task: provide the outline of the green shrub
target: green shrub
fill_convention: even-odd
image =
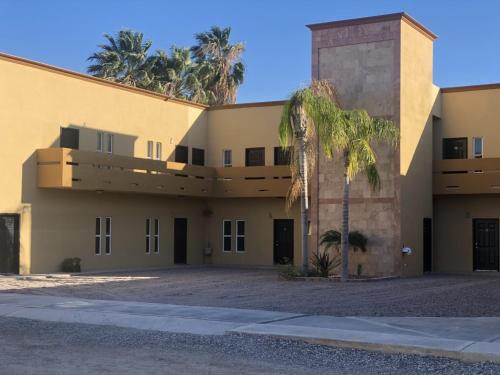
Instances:
[[[322,252],[318,250],[314,255],[313,253],[312,263],[315,268],[318,275],[322,277],[328,277],[333,270],[340,265],[341,259],[337,256],[331,257],[329,252],[325,251]]]
[[[292,264],[290,263],[282,267],[280,267],[279,274],[280,277],[284,279],[289,280],[294,279],[292,278],[303,276],[300,270]]]
[[[73,258],[67,258],[62,261],[61,266],[61,271],[64,272],[74,273],[81,272],[81,259],[77,257]]]

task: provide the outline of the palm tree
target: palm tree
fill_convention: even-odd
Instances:
[[[342,206],[342,223],[341,246],[342,268],[341,280],[346,281],[349,276],[348,269],[349,239],[349,197],[350,183],[359,172],[364,172],[372,189],[380,189],[380,180],[376,165],[377,157],[373,146],[373,142],[384,142],[395,148],[399,139],[399,131],[393,122],[385,119],[373,118],[363,109],[356,109],[344,112],[340,120],[337,113],[324,113],[325,117],[330,117],[332,121],[326,121],[326,126],[319,127],[319,140],[327,157],[332,158],[336,155],[340,155],[343,162],[343,177],[344,175]]]
[[[144,41],[142,33],[129,30],[122,30],[114,37],[108,34],[103,35],[108,40],[108,44],[103,44],[98,46],[101,50],[91,55],[87,60],[95,63],[86,68],[89,74],[99,77],[133,86],[142,87],[146,87],[151,84],[150,70],[150,66],[147,54],[152,44],[149,40]]]
[[[219,26],[213,26],[210,31],[196,34],[195,37],[197,44],[190,49],[195,59],[196,66],[192,73],[196,73],[196,79],[192,83],[194,90],[193,96],[203,96],[210,101],[209,104],[231,104],[236,102],[237,89],[244,79],[245,66],[241,61],[241,57],[244,51],[244,47],[243,43],[230,44],[229,40],[231,31],[230,27],[221,29]],[[206,91],[201,95],[200,90]]]
[[[179,98],[186,98],[188,89],[186,80],[190,70],[191,64],[190,52],[188,48],[179,48],[172,45],[169,56],[164,50],[157,50],[154,56],[149,57],[146,64],[149,68],[151,79],[150,84],[148,88],[169,96]]]
[[[314,81],[310,86],[294,92],[284,106],[279,127],[279,138],[281,146],[286,149],[291,146],[291,161],[292,183],[287,196],[287,209],[300,197],[301,205],[302,260],[302,271],[304,275],[308,274],[309,257],[308,240],[309,214],[308,185],[310,177],[308,171],[313,169],[315,163],[317,151],[315,145],[315,128],[322,128],[326,126],[325,120],[329,121],[332,118],[324,117],[324,113],[341,115],[341,111],[337,104],[333,88],[326,81]]]

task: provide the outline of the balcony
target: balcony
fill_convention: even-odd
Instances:
[[[438,160],[434,161],[433,186],[433,192],[435,195],[446,194],[485,194],[500,193],[500,158],[484,158],[482,159],[458,159]]]
[[[37,149],[38,167],[38,187],[43,188],[64,189],[103,192],[107,191],[114,192],[157,194],[180,196],[221,198],[228,197],[285,197],[290,185],[290,171],[288,166],[245,167],[217,168],[197,166],[110,154],[62,148]]]

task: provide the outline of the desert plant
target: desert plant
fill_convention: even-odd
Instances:
[[[81,272],[81,259],[77,257],[73,258],[67,258],[62,261],[61,266],[61,271],[63,272],[67,272],[72,273]]]
[[[319,251],[313,254],[312,263],[315,269],[317,274],[322,277],[328,277],[332,271],[340,265],[341,261],[338,256],[331,256],[329,252],[317,250]]]
[[[297,277],[303,276],[303,275],[299,269],[292,264],[290,263],[284,266],[280,267],[279,272],[279,277],[287,280],[291,280]]]
[[[341,233],[336,230],[329,230],[321,235],[320,245],[325,245],[325,250],[333,247],[337,249],[341,246]],[[353,231],[349,233],[348,241],[350,246],[355,250],[361,249],[364,253],[367,249],[366,244],[367,246],[368,238],[358,231]]]

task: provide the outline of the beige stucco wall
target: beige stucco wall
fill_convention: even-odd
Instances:
[[[232,107],[220,109],[212,109],[208,111],[208,149],[207,160],[210,166],[219,167],[223,166],[222,162],[223,150],[232,150],[233,166],[238,167],[245,166],[245,148],[265,147],[265,165],[269,166],[274,165],[274,147],[279,146],[278,131],[283,106],[280,101],[275,104],[255,107]]]
[[[191,147],[206,149],[206,165],[221,166],[222,149],[226,147],[233,149],[233,165],[244,165],[244,147],[266,146],[266,165],[273,165],[273,147],[278,145],[277,134],[281,104],[244,109],[227,109],[229,115],[223,115],[224,110],[216,110],[210,113],[203,107],[168,100],[164,97],[140,92],[34,64],[0,56],[0,122],[4,128],[4,136],[0,141],[0,169],[4,177],[0,197],[0,213],[21,213],[21,273],[56,272],[63,258],[75,256],[82,258],[84,270],[165,266],[173,263],[173,218],[178,217],[188,218],[188,263],[204,262],[203,249],[208,241],[218,242],[222,234],[219,215],[248,219],[248,252],[235,258],[214,256],[214,261],[225,263],[272,264],[272,223],[269,217],[286,217],[284,199],[242,199],[211,203],[214,213],[212,220],[204,215],[208,203],[202,199],[161,196],[144,194],[104,193],[42,189],[37,187],[37,170],[36,149],[59,146],[60,127],[72,126],[80,129],[80,150],[96,151],[97,130],[114,134],[114,154],[145,158],[147,154],[147,140],[162,142],[164,159],[172,160],[175,145],[182,144],[190,147],[189,158],[191,162]],[[113,218],[113,247],[111,255],[94,256],[95,218],[99,216]],[[161,219],[161,254],[145,255],[145,221],[148,217]],[[270,220],[271,224],[263,226],[262,232],[257,230],[258,223]],[[213,120],[213,127],[208,126],[209,115]],[[213,233],[206,230],[213,227]]]
[[[484,89],[446,92],[446,90],[441,94],[442,106],[442,117],[439,125],[436,131],[437,138],[434,143],[435,157],[441,160],[442,156],[442,138],[468,137],[468,157],[472,158],[472,137],[483,137],[484,158],[496,158],[500,157],[500,148],[496,147],[500,142],[500,124],[498,120],[500,117],[500,88]]]
[[[412,256],[402,256],[402,275],[414,275],[423,273],[423,218],[432,218],[432,111],[438,94],[432,83],[433,75],[433,41],[405,22],[401,22],[401,70],[400,93],[401,97],[400,106],[400,192],[401,246],[409,246],[413,251]]]

